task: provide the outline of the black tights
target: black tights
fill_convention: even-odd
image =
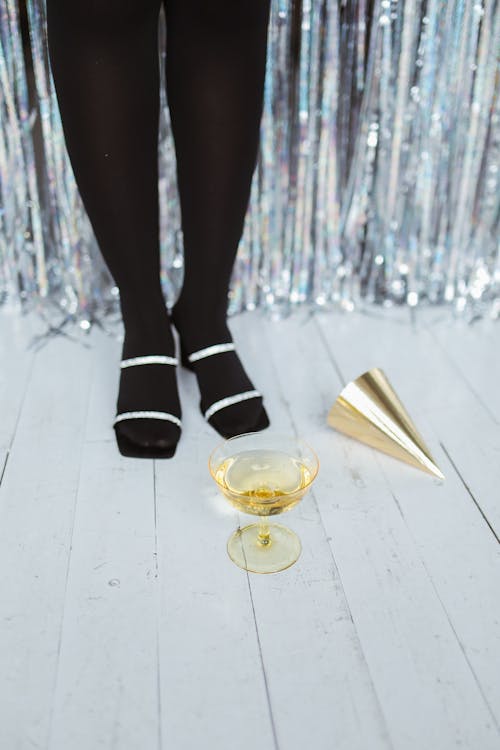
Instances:
[[[78,187],[101,251],[119,290],[125,333],[123,357],[174,352],[174,344],[160,284],[159,265],[158,144],[159,91],[158,18],[162,0],[47,0],[47,29],[50,61],[60,110],[66,144]],[[186,353],[231,338],[226,325],[227,296],[234,260],[243,228],[257,156],[262,108],[270,0],[164,0],[167,30],[166,67],[167,97],[177,158],[177,173],[184,242],[184,284],[174,309],[174,320]],[[180,414],[175,385],[165,367],[129,368],[120,385],[119,410],[168,408]],[[205,404],[252,386],[235,353],[228,352],[205,360],[205,372],[196,372]],[[218,413],[227,423],[233,409],[233,432],[250,427],[262,405],[246,401]],[[221,384],[220,362],[227,364]],[[170,377],[169,396],[165,396],[165,382]],[[248,420],[240,420],[245,408]]]

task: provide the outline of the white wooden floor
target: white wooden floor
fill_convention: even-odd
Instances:
[[[59,335],[39,350],[26,347],[34,332],[44,330],[38,319],[0,312],[0,747],[4,750],[112,750],[304,750],[465,750],[499,750],[500,739],[500,326],[486,319],[469,326],[441,308],[418,312],[411,324],[406,310],[368,315],[298,312],[286,320],[270,322],[260,311],[231,317],[230,325],[242,359],[256,386],[263,391],[273,428],[298,433],[314,446],[321,462],[314,490],[282,520],[299,533],[304,548],[300,560],[285,572],[269,575],[246,574],[228,559],[225,544],[233,528],[250,520],[225,504],[208,475],[207,456],[220,438],[199,414],[195,375],[179,371],[184,430],[173,460],[124,459],[116,450],[112,428],[119,373],[120,344],[96,329],[76,342]],[[332,431],[325,417],[343,384],[374,365],[384,368],[447,478],[443,482]]]

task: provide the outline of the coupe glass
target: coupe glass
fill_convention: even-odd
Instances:
[[[234,507],[245,513],[259,516],[259,522],[240,527],[230,536],[227,546],[229,556],[238,566],[248,571],[259,573],[272,573],[286,569],[296,562],[301,552],[301,543],[296,533],[281,524],[269,523],[269,517],[288,511],[300,501],[316,477],[319,469],[319,461],[315,452],[304,440],[285,434],[259,431],[241,434],[225,440],[215,447],[208,459],[209,470],[219,489]]]

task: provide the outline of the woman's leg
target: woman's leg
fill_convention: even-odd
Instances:
[[[181,206],[185,264],[183,287],[171,313],[187,354],[213,344],[233,341],[226,320],[229,286],[235,257],[243,229],[258,152],[264,85],[270,0],[164,0],[167,20],[166,73],[167,95],[176,150],[178,183]],[[228,351],[193,362],[205,409],[223,397],[254,389],[235,351]],[[210,422],[221,434],[228,435],[267,427],[269,422],[260,396],[228,406],[213,414]]]
[[[80,193],[104,258],[119,289],[125,333],[122,358],[130,358],[143,355],[175,355],[175,345],[161,288],[159,258],[158,153],[159,81],[158,20],[161,0],[47,0],[47,29],[49,53],[67,149]],[[149,364],[121,370],[117,412],[150,410],[181,414],[174,366]],[[164,447],[178,441],[180,427],[172,422],[140,418],[120,422],[116,429],[134,442],[143,445]]]

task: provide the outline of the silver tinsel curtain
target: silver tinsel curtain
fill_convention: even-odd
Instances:
[[[368,305],[409,305],[445,303],[470,319],[483,315],[500,316],[499,214],[500,120],[499,87],[500,11],[495,0],[273,0],[269,31],[269,47],[260,151],[244,232],[237,255],[231,287],[230,313],[261,307],[283,316],[300,303],[350,310]],[[44,0],[29,0],[21,7],[16,0],[0,0],[0,303],[41,310],[54,322],[77,320],[84,329],[117,309],[117,291],[102,259],[78,192],[65,148],[47,53]],[[182,235],[175,177],[175,158],[164,83],[165,21],[162,12],[159,29],[159,52],[162,75],[162,110],[159,142],[162,280],[168,305],[175,301],[183,276]]]

